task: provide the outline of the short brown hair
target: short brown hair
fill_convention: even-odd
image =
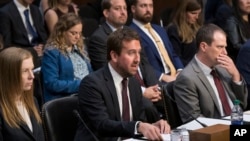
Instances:
[[[109,35],[107,42],[107,59],[110,60],[111,60],[110,52],[113,51],[117,53],[119,55],[120,55],[122,48],[122,42],[125,41],[140,40],[140,38],[137,32],[132,29],[128,28],[121,28],[123,29],[118,29],[114,32]]]
[[[201,42],[203,42],[208,43],[206,44],[211,45],[211,43],[212,43],[214,39],[213,37],[215,32],[217,31],[223,33],[226,37],[226,33],[218,26],[214,24],[206,24],[202,26],[198,31],[196,35],[196,44],[198,49]]]

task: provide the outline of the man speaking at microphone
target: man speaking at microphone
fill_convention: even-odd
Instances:
[[[107,141],[115,141],[134,137],[139,134],[141,134],[150,140],[162,140],[161,134],[168,133],[170,132],[170,125],[164,120],[155,121],[154,123],[148,123],[145,114],[145,110],[142,102],[141,87],[138,81],[133,77],[137,71],[140,61],[141,46],[139,36],[136,32],[130,29],[126,28],[122,29],[119,29],[112,33],[110,35],[107,42],[108,53],[107,57],[109,61],[104,67],[90,74],[83,79],[79,89],[79,110],[81,116],[87,124],[88,128],[81,124],[80,123],[75,137],[75,141],[91,141],[95,140],[91,132],[100,140]]]
[[[247,106],[247,89],[246,84],[233,62],[231,58],[227,54],[226,47],[227,45],[225,32],[217,26],[212,24],[208,24],[201,27],[196,36],[197,52],[192,60],[183,70],[178,76],[174,85],[174,93],[178,107],[180,109],[185,109],[186,112],[179,110],[181,118],[183,122],[186,122],[192,120],[192,117],[197,117],[201,116],[211,118],[220,118],[224,116],[228,116],[231,114],[231,110],[233,106],[233,100],[238,99],[243,109]],[[189,113],[193,116],[191,116],[185,113]]]

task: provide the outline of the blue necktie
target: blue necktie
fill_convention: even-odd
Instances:
[[[24,12],[26,24],[27,24],[27,28],[28,34],[29,32],[32,36],[32,41],[31,42],[32,44],[36,44],[35,40],[36,40],[38,36],[37,33],[32,26],[29,18],[29,11],[27,8]]]

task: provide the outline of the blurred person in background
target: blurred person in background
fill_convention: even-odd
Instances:
[[[173,20],[167,28],[167,32],[176,54],[179,56],[184,66],[186,66],[193,57],[196,52],[195,36],[198,30],[202,25],[203,23],[202,6],[196,1],[198,0],[182,0],[178,5],[174,15]]]
[[[225,27],[224,29],[227,35],[228,48],[227,46],[228,55],[234,60],[232,61],[236,61],[238,53],[243,44],[249,39],[250,39],[250,20],[249,22],[250,16],[250,0],[232,0],[233,15],[229,17],[226,21]]]
[[[42,60],[42,68],[41,68],[43,79],[44,92],[45,102],[53,99],[66,96],[72,94],[77,93],[78,91],[81,79],[88,75],[92,70],[88,56],[83,43],[82,32],[83,25],[82,24],[81,18],[73,13],[69,13],[62,16],[56,24],[54,29],[49,38],[45,47],[44,56]]]
[[[38,7],[32,4],[33,0],[13,0],[8,3],[0,9],[0,20],[1,18],[0,27],[0,34],[3,36],[4,48],[14,46],[23,48],[28,50],[32,53],[34,61],[35,67],[41,66],[40,65],[40,61],[43,55],[43,48],[45,43],[47,39],[47,35],[45,30],[44,27],[42,16],[40,12]]]
[[[48,8],[44,11],[43,15],[44,13],[45,26],[48,33],[49,34],[51,33],[53,29],[59,18],[63,15],[67,13],[76,13],[74,14],[78,15],[77,4],[76,6],[73,2],[72,4],[72,0],[49,0],[48,3]],[[44,1],[43,3],[45,3]]]
[[[177,76],[182,69],[183,65],[179,57],[175,52],[167,34],[164,28],[163,28],[158,25],[149,23],[152,21],[153,17],[153,12],[154,8],[153,4],[153,0],[131,0],[131,11],[133,15],[133,19],[131,25],[130,23],[130,27],[138,32],[141,38],[141,45],[143,49],[144,50],[149,62],[154,69],[158,80],[164,83],[167,83],[175,80]]]

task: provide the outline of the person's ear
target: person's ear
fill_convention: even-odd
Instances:
[[[205,52],[207,47],[207,43],[203,42],[201,42],[199,46],[200,49],[204,52]]]
[[[111,59],[113,62],[117,62],[118,58],[118,54],[114,51],[111,51],[110,53]]]
[[[134,13],[135,13],[135,5],[131,5],[131,12]]]
[[[109,10],[108,9],[104,9],[103,12],[104,17],[108,17]]]

